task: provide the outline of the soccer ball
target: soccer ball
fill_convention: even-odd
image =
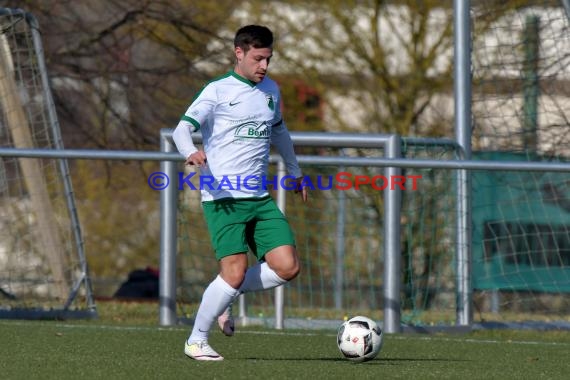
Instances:
[[[355,316],[342,324],[339,328],[337,336],[337,344],[339,349],[343,356],[349,360],[356,362],[362,362],[370,360],[376,357],[380,351],[383,343],[383,335],[382,331],[375,321],[365,316]]]

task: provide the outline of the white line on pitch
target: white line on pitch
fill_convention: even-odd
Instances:
[[[569,346],[570,343],[562,342],[524,341],[513,340],[503,341],[496,340],[467,338],[463,339],[459,338],[451,338],[428,336],[420,336],[417,334],[409,335],[388,335],[389,339],[404,340],[417,340],[438,341],[474,343],[479,344],[508,344],[531,345]],[[49,324],[58,328],[81,328],[105,330],[145,331],[188,331],[189,326],[158,327],[148,326],[123,326],[101,325],[67,324],[58,324]],[[302,336],[328,336],[335,337],[337,334],[325,333],[320,334],[311,332],[271,331],[260,331],[238,330],[236,334],[269,335]],[[16,325],[23,326],[29,324],[30,321],[25,322],[13,321],[4,321],[0,320],[0,325]]]

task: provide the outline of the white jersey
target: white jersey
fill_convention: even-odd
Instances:
[[[259,83],[252,82],[231,71],[208,83],[197,95],[181,119],[173,134],[174,141],[180,153],[186,158],[197,150],[192,141],[191,132],[201,130],[204,150],[207,158],[207,165],[200,170],[200,187],[203,201],[225,198],[242,198],[267,196],[268,192],[264,185],[272,182],[272,178],[267,178],[270,149],[270,143],[276,146],[285,163],[289,174],[297,179],[301,175],[289,133],[283,121],[280,106],[281,99],[278,85],[267,76]]]

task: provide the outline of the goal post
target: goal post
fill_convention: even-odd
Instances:
[[[3,295],[10,300],[0,308],[0,317],[47,318],[71,317],[75,311],[88,311],[77,315],[92,317],[97,315],[88,274],[81,231],[66,159],[16,158],[3,157],[0,163],[1,174],[0,199],[3,209],[0,221],[3,225],[0,252],[0,285]],[[25,149],[43,148],[54,149],[64,149],[44,60],[38,24],[32,15],[19,9],[0,8],[0,23],[2,30],[0,38],[0,143],[2,147]],[[83,298],[86,303],[79,303],[78,298]]]
[[[54,214],[49,196],[46,182],[41,170],[42,164],[38,159],[20,158],[19,163],[26,188],[30,196],[32,210],[36,210],[38,222],[38,232],[34,240],[37,245],[37,250],[45,253],[54,280],[55,294],[59,299],[64,300],[69,293],[69,288],[65,280],[64,272],[67,265],[60,234],[55,224],[51,221]],[[14,73],[14,68],[11,58],[10,49],[5,35],[0,35],[0,96],[7,126],[15,148],[33,148],[32,134],[28,123],[23,105],[19,97],[14,95],[19,93]]]
[[[473,143],[477,158],[497,161],[542,162],[568,162],[570,158],[570,140],[568,132],[570,116],[570,18],[568,1],[526,0],[515,5],[510,2],[473,2],[471,9],[473,98],[471,106],[473,114]],[[518,313],[531,320],[533,314],[542,319],[563,318],[569,307],[568,298],[570,278],[570,216],[567,205],[569,173],[522,173],[495,172],[491,173],[473,173],[473,243],[474,305],[478,313],[490,312],[496,317],[509,312]]]
[[[408,186],[409,194],[403,196],[401,187],[392,185],[385,191],[366,192],[348,188],[341,191],[332,187],[311,192],[311,205],[307,211],[295,204],[292,193],[276,190],[277,203],[283,207],[295,229],[300,231],[297,244],[308,256],[321,245],[326,252],[315,253],[316,257],[303,264],[309,268],[307,278],[298,279],[302,284],[289,288],[287,295],[275,293],[274,327],[282,329],[283,321],[278,319],[287,317],[289,327],[293,319],[283,313],[282,306],[296,301],[300,308],[313,309],[314,286],[319,284],[318,308],[333,308],[332,313],[340,313],[355,302],[362,307],[371,307],[382,316],[384,329],[389,333],[400,332],[402,304],[411,304],[400,296],[402,292],[413,294],[415,290],[402,290],[402,262],[401,258],[402,240],[414,251],[422,240],[401,230],[401,219],[406,217],[415,224],[422,224],[421,217],[414,215],[424,199],[411,194],[416,183]],[[292,132],[292,140],[297,147],[326,147],[330,149],[365,149],[372,157],[348,157],[336,155],[321,157],[298,155],[299,160],[309,178],[320,182],[325,177],[332,181],[335,166],[341,166],[347,175],[398,181],[405,177],[401,174],[404,167],[410,178],[422,178],[421,174],[414,175],[404,157],[456,157],[456,143],[448,139],[410,138],[403,142],[397,135],[334,133],[308,133]],[[203,282],[213,275],[217,268],[207,240],[199,205],[199,190],[180,188],[180,184],[173,183],[178,187],[178,197],[161,194],[161,225],[171,232],[161,229],[163,240],[172,235],[174,227],[178,238],[161,241],[161,262],[171,264],[173,252],[177,252],[176,281],[166,276],[174,275],[173,271],[161,272],[161,284],[176,284],[178,304],[195,301]],[[431,223],[436,223],[431,214],[447,205],[448,216],[444,218],[446,230],[440,233],[448,236],[437,249],[446,258],[441,260],[442,264],[453,262],[454,251],[453,246],[454,237],[450,235],[455,229],[453,177],[431,176],[424,181],[430,189],[426,196],[440,198],[429,210]],[[172,299],[174,288],[162,287],[161,324],[168,325],[177,321],[177,310],[165,299]],[[248,305],[257,305],[266,295],[248,294],[245,299]],[[178,178],[184,169],[174,164],[166,174],[170,178]],[[240,317],[242,322],[260,320],[246,312],[240,303]],[[347,224],[345,239],[335,237],[339,223]],[[408,216],[402,214],[402,195],[411,206]],[[342,198],[347,210],[345,217],[341,218],[339,202]],[[313,260],[326,262],[326,276]],[[341,268],[342,278],[337,275],[343,262],[348,265],[348,273]],[[170,140],[171,134],[162,130],[161,139]],[[308,322],[297,319],[295,323],[306,327]],[[363,219],[357,215],[362,212],[370,215]],[[162,143],[162,148],[168,147],[172,149],[171,143]],[[363,257],[362,262],[355,261],[354,255]],[[429,163],[420,162],[420,167],[428,168]],[[371,202],[377,205],[366,211]],[[397,162],[396,166],[388,165],[393,160]],[[200,137],[197,133],[194,138],[199,141]],[[190,250],[190,256],[182,254]],[[358,291],[366,291],[365,297]],[[176,206],[179,212],[171,211]],[[354,273],[355,265],[360,268]],[[338,257],[332,260],[332,253]],[[406,265],[414,265],[410,260]]]

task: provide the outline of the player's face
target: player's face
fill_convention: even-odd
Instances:
[[[272,54],[272,48],[255,48],[251,47],[246,53],[239,46],[235,50],[237,61],[235,69],[236,73],[253,82],[258,83],[262,81],[266,74]]]

